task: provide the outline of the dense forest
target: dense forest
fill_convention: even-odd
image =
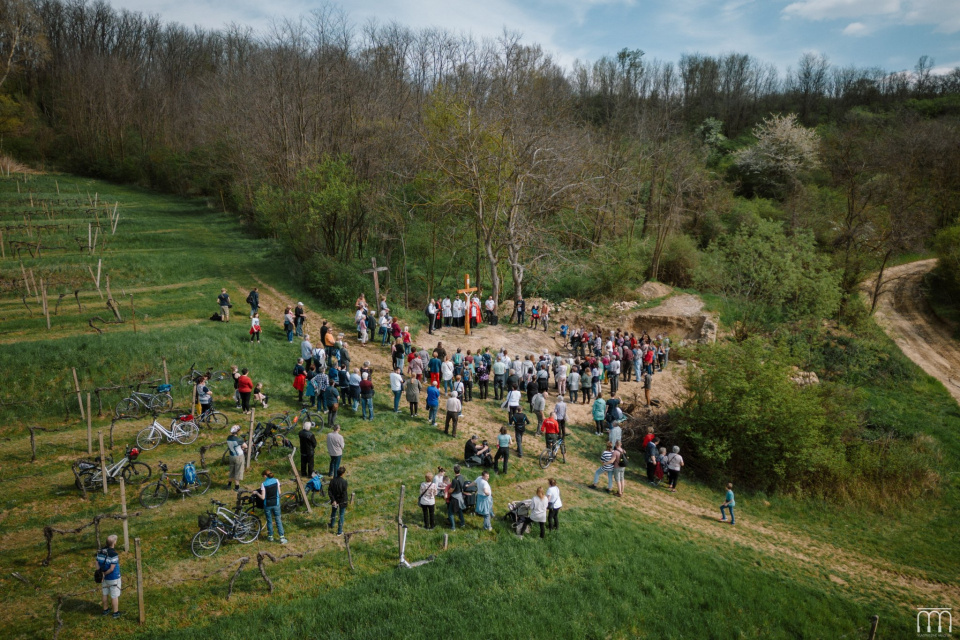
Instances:
[[[485,291],[501,299],[532,292],[557,298],[622,295],[647,278],[722,292],[780,311],[828,317],[843,307],[863,277],[904,253],[936,246],[954,253],[960,190],[960,68],[939,76],[926,55],[909,71],[832,66],[826,57],[806,54],[786,73],[747,54],[686,55],[676,62],[651,59],[635,48],[566,69],[515,33],[483,41],[437,29],[412,30],[396,24],[355,26],[332,6],[260,33],[236,25],[217,32],[191,28],[85,0],[17,0],[5,3],[0,22],[0,122],[4,151],[20,159],[178,193],[207,195],[216,206],[239,212],[263,234],[277,238],[324,299],[342,304],[360,287],[359,266],[374,255],[391,266],[388,286],[414,308],[464,270],[476,272]],[[782,243],[766,273],[749,273],[758,244]],[[956,295],[956,273],[943,273],[944,287]]]

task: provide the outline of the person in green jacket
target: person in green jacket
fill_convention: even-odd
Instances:
[[[595,435],[604,435],[606,407],[606,401],[602,398],[602,394],[598,393],[596,398],[593,403],[592,408],[592,416],[595,422]]]

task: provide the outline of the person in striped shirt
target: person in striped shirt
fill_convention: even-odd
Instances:
[[[614,447],[613,443],[608,442],[605,451],[600,455],[601,467],[596,470],[593,483],[588,486],[591,488],[597,488],[597,484],[599,480],[601,473],[607,473],[608,481],[607,491],[610,492],[613,486],[613,470],[618,458],[618,453],[614,451]]]

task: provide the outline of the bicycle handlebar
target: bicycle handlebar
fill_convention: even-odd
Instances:
[[[227,505],[215,499],[211,499],[211,503],[221,507],[225,507]]]

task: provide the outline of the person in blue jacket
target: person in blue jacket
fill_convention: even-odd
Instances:
[[[432,426],[436,426],[436,420],[439,403],[440,393],[437,381],[432,381],[430,386],[427,389],[427,396],[426,403],[429,413],[429,421]]]

